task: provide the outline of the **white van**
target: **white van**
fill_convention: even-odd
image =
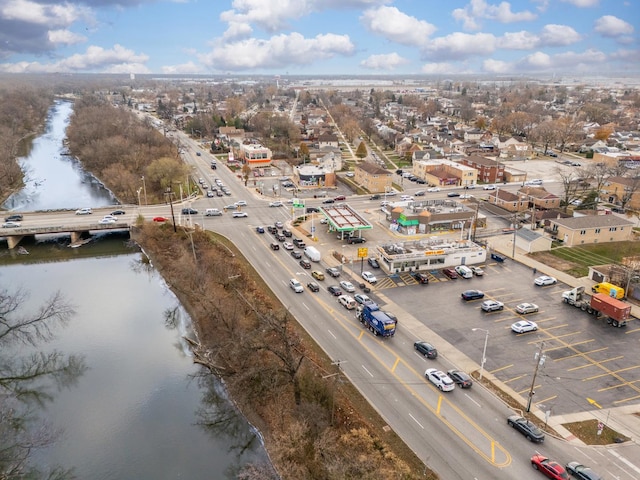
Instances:
[[[310,260],[314,262],[320,262],[321,258],[321,254],[315,247],[311,246],[307,246],[304,250],[304,253],[309,259]]]
[[[215,208],[207,208],[205,211],[205,216],[221,216],[222,214],[222,213],[219,209]]]
[[[473,272],[469,267],[462,265],[458,266],[456,266],[455,269],[456,273],[461,277],[467,279],[469,279],[473,277]]]
[[[351,310],[356,308],[357,304],[356,302],[351,296],[347,295],[342,295],[338,298],[338,302],[346,308],[346,309]]]

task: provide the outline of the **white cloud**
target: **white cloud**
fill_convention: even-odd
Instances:
[[[597,5],[599,4],[599,0],[561,0],[567,3],[569,3],[577,7],[585,8],[598,6]]]
[[[410,61],[394,52],[395,53],[387,54],[373,55],[359,63],[363,68],[375,70],[393,70],[398,66],[410,63]]]
[[[544,26],[540,35],[540,46],[567,46],[579,42],[582,38],[580,34],[571,27],[566,25],[549,24]]]
[[[228,41],[236,40],[249,37],[253,31],[252,27],[247,23],[233,21],[229,22],[229,26],[222,36],[223,41],[227,42]]]
[[[631,35],[634,31],[634,27],[626,21],[611,15],[605,15],[596,20],[594,30],[605,37],[617,37],[625,35]]]
[[[90,72],[113,73],[150,73],[144,63],[148,61],[148,57],[143,54],[136,54],[132,51],[116,44],[110,49],[94,46],[89,47],[84,54],[77,54],[57,62],[46,64],[35,62],[21,62],[13,64],[0,64],[0,71],[15,73],[45,73],[68,72]]]
[[[435,59],[442,59],[457,60],[466,58],[477,55],[490,55],[496,48],[497,39],[491,34],[482,33],[472,34],[468,34],[457,32],[450,35],[434,39],[427,44],[425,51],[431,57]]]
[[[199,67],[191,61],[186,63],[178,65],[174,65],[166,66],[161,67],[162,73],[167,74],[189,74],[202,73],[202,68]]]
[[[566,52],[551,56],[543,52],[536,52],[525,57],[517,63],[515,71],[521,70],[530,71],[580,71],[578,72],[590,71],[599,66],[605,63],[608,59],[606,54],[597,50],[590,49],[580,53],[572,52]]]
[[[232,43],[216,46],[212,52],[200,56],[202,63],[214,69],[219,70],[267,69],[280,68],[291,65],[307,65],[323,59],[330,58],[336,55],[353,55],[355,47],[347,35],[337,35],[333,34],[319,35],[313,38],[306,38],[297,32],[287,35],[278,35],[266,40],[252,38]]]
[[[540,42],[540,37],[528,31],[521,31],[519,32],[508,32],[498,39],[498,46],[505,49],[524,50],[530,50],[536,47]]]
[[[500,23],[511,23],[536,20],[537,15],[526,10],[521,12],[512,12],[510,3],[504,1],[497,5],[490,5],[484,0],[471,0],[470,3],[463,8],[454,9],[452,15],[454,19],[463,23],[463,27],[468,30],[478,30],[481,25],[481,20],[485,20],[496,21]]]
[[[488,59],[483,62],[483,70],[488,73],[501,74],[508,73],[513,71],[513,65],[507,62],[492,59]]]
[[[445,75],[457,73],[464,73],[459,70],[459,66],[450,63],[444,62],[439,63],[435,62],[436,63],[430,63],[424,64],[421,68],[421,73],[426,74],[445,74]]]
[[[405,45],[422,46],[428,41],[428,37],[436,31],[436,27],[427,22],[405,14],[396,8],[383,6],[379,8],[366,10],[361,17],[362,23],[371,31],[391,41]]]
[[[254,24],[269,32],[276,32],[290,27],[290,21],[307,16],[315,12],[319,12],[331,9],[363,9],[392,2],[389,0],[233,0],[232,9],[221,12],[220,19],[225,22],[234,23]]]
[[[81,35],[76,34],[70,31],[65,29],[66,30],[53,30],[48,32],[48,39],[52,44],[67,45],[75,44],[84,42],[88,39]]]
[[[10,0],[2,2],[0,6],[0,18],[6,21],[15,21],[24,22],[29,24],[47,26],[48,28],[55,27],[65,27],[82,18],[90,16],[87,9],[69,3],[59,4],[45,5],[26,0]]]

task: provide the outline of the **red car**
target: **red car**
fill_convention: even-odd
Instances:
[[[568,480],[569,476],[565,468],[560,464],[541,455],[534,455],[531,459],[531,463],[533,468],[541,472],[550,479],[557,480]]]
[[[442,271],[444,275],[451,279],[456,279],[458,278],[458,274],[456,273],[455,269],[451,268],[446,268],[442,270]]]
[[[153,220],[155,222],[166,222],[168,219],[164,217],[158,216],[159,217],[154,217]]]
[[[335,196],[334,201],[342,201],[346,200],[346,196],[342,195],[336,197]]]

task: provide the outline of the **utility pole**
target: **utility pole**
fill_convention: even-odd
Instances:
[[[167,187],[166,195],[168,196],[169,200],[172,218],[173,227],[174,229],[174,233],[178,232],[177,231],[177,228],[175,220],[174,210],[173,207],[172,198],[173,192],[171,191],[171,187]]]
[[[547,356],[543,355],[544,342],[541,342],[539,348],[534,357],[536,363],[533,375],[532,381],[528,395],[528,400],[526,410],[526,412],[530,412],[532,398],[535,393],[534,388],[536,379],[538,372],[540,366],[544,365],[546,357]]]

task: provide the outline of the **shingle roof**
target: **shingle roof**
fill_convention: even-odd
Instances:
[[[557,219],[550,219],[551,222],[564,227],[575,230],[580,229],[589,228],[608,227],[629,226],[633,225],[633,222],[619,217],[615,215],[595,215],[593,216],[587,216]]]
[[[370,162],[364,162],[357,165],[356,168],[359,168],[370,174],[379,175],[391,175],[391,172],[374,164]]]

